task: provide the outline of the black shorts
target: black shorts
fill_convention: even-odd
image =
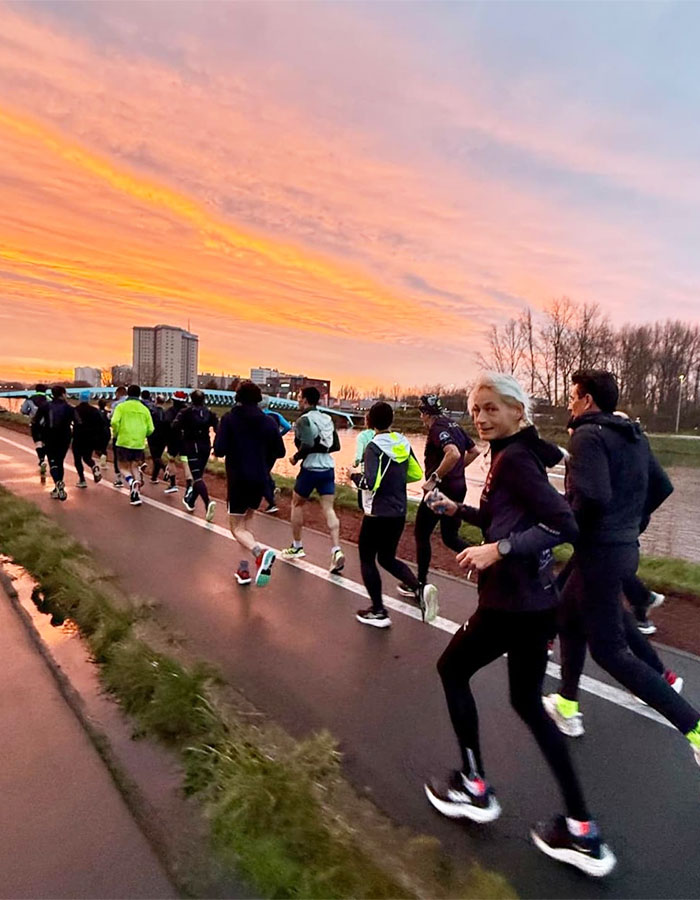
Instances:
[[[243,515],[250,510],[257,510],[260,506],[265,495],[267,484],[264,482],[241,482],[228,485],[228,511],[229,515]]]
[[[118,446],[116,446],[117,455],[120,462],[129,463],[136,462],[140,463],[145,461],[145,454],[144,450],[140,450]]]

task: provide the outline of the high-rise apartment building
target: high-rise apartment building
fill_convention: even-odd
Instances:
[[[74,367],[74,380],[84,382],[93,387],[97,387],[101,386],[102,373],[100,369],[98,368],[86,366]]]
[[[169,387],[197,387],[198,336],[178,327],[163,325],[152,327],[134,326],[133,331],[133,367],[135,380],[142,385]]]

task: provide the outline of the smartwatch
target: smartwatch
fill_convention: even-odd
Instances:
[[[433,482],[437,485],[441,484],[441,480],[440,478],[437,474],[437,472],[433,472],[429,478],[428,480]]]
[[[512,549],[512,545],[509,539],[502,539],[497,542],[497,549],[500,556],[504,557],[511,553]]]

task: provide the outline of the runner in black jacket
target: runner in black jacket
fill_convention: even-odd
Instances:
[[[88,466],[92,473],[95,483],[101,481],[102,475],[99,465],[95,464],[92,453],[101,446],[103,432],[103,421],[98,409],[90,405],[90,393],[88,389],[80,392],[80,403],[74,408],[73,442],[72,443],[74,463],[78,476],[76,487],[83,488],[87,487],[84,475],[84,464]]]
[[[272,566],[276,557],[275,551],[261,547],[252,531],[253,514],[263,503],[271,470],[276,460],[284,456],[285,447],[276,425],[258,406],[262,399],[260,388],[251,382],[243,382],[238,387],[235,407],[223,416],[215,438],[214,452],[217,457],[225,457],[227,478],[228,508],[231,532],[241,546],[253,553],[256,564],[255,584],[262,587],[269,582]],[[234,576],[239,584],[246,585],[252,582],[248,561],[242,559]]]
[[[218,417],[204,405],[205,396],[202,391],[196,390],[191,393],[191,406],[181,410],[173,421],[172,429],[176,433],[183,463],[187,463],[190,473],[183,499],[183,503],[189,512],[194,512],[197,497],[201,497],[205,507],[207,522],[213,520],[216,503],[210,499],[204,477],[206,466],[212,450],[211,439],[211,431],[216,433],[218,426]]]
[[[174,421],[181,411],[186,408],[187,396],[184,391],[177,391],[173,394],[172,405],[164,413],[164,430],[167,440],[167,450],[169,458],[173,460],[180,456],[182,451],[179,434],[173,426]],[[174,493],[178,491],[175,469],[165,466],[164,478],[168,485],[163,493]]]
[[[478,576],[478,610],[455,635],[437,664],[462,757],[462,768],[445,781],[425,785],[429,801],[442,813],[453,818],[467,818],[477,822],[489,822],[500,816],[500,805],[485,778],[479,743],[477,711],[469,679],[482,668],[507,653],[511,704],[532,732],[562,790],[567,814],[535,828],[531,835],[539,850],[595,876],[607,875],[615,865],[615,857],[601,839],[590,815],[564,741],[544,709],[541,694],[546,667],[548,642],[555,632],[558,598],[553,571],[552,547],[577,537],[576,523],[568,504],[549,483],[545,467],[555,448],[540,439],[529,421],[529,400],[516,380],[508,375],[486,374],[479,379],[469,398],[470,410],[481,438],[491,444],[491,465],[479,507],[461,506],[437,491],[427,498],[434,512],[458,517],[482,528],[486,544],[465,549],[456,557],[469,576]]]
[[[682,698],[655,667],[639,659],[630,649],[621,598],[623,583],[634,576],[639,563],[639,534],[646,526],[652,513],[672,492],[671,483],[651,452],[647,439],[637,424],[613,414],[619,397],[615,377],[609,372],[592,370],[574,374],[569,406],[573,419],[566,488],[580,531],[564,592],[559,631],[562,657],[562,691],[547,698],[547,710],[563,732],[573,737],[583,733],[582,717],[578,708],[578,686],[585,659],[587,643],[596,662],[635,695],[664,716],[687,737],[700,766],[700,713]]]
[[[50,497],[63,501],[67,499],[64,478],[64,460],[71,443],[74,414],[74,408],[66,402],[66,389],[62,386],[58,385],[51,388],[52,400],[39,408],[32,423],[35,433],[39,435],[45,446],[51,474],[55,485]]]

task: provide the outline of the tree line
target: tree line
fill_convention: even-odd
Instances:
[[[653,428],[672,430],[675,426],[680,401],[680,428],[695,428],[700,422],[700,326],[672,319],[641,325],[627,324],[615,329],[596,303],[577,304],[565,296],[552,301],[542,313],[535,313],[529,308],[501,325],[492,325],[488,337],[488,349],[476,357],[480,365],[520,377],[532,396],[540,398],[552,407],[566,407],[572,374],[579,369],[598,368],[610,370],[616,375],[620,388],[620,408]]]

